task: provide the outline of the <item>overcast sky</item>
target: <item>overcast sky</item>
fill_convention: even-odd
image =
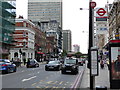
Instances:
[[[88,30],[89,26],[89,11],[87,10],[89,6],[89,0],[63,0],[63,30],[67,30],[68,29],[72,31],[72,45],[75,44],[81,45],[80,46],[80,52],[85,53],[89,52],[88,51],[88,32],[89,28]],[[25,19],[26,17],[27,19],[27,6],[28,0],[16,0],[16,8],[17,18],[19,15],[23,15]],[[94,0],[95,1],[97,5],[96,7],[104,7],[107,2],[107,0]],[[108,3],[112,3],[115,0],[108,0],[110,2]],[[80,8],[84,8],[84,10],[80,10]]]

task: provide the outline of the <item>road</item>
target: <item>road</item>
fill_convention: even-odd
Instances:
[[[36,68],[27,68],[23,66],[18,68],[17,71],[18,72],[6,74],[2,75],[2,88],[69,88],[74,87],[75,83],[76,84],[79,77],[82,72],[83,69],[84,71],[84,66],[79,66],[79,74],[75,75],[69,73],[65,74],[61,74],[61,71],[45,71],[44,66],[45,68],[45,64],[40,64],[40,67]]]

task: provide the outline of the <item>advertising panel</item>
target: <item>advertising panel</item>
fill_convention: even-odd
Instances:
[[[91,75],[94,76],[98,76],[98,50],[96,49],[91,49]]]
[[[112,75],[112,80],[120,80],[120,47],[111,47],[111,75],[112,73],[111,77]]]

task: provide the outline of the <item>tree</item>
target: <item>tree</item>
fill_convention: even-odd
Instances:
[[[63,50],[62,55],[62,57],[67,56],[67,51],[65,50]]]
[[[78,53],[75,53],[76,58],[81,58],[79,57],[83,54],[80,52],[76,52]]]

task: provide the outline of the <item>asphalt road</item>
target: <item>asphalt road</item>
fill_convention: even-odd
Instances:
[[[18,72],[6,74],[2,75],[2,88],[70,88],[74,86],[76,84],[79,77],[81,73],[84,68],[84,66],[79,66],[79,74],[75,75],[69,73],[65,74],[61,74],[61,71],[45,71],[44,66],[45,68],[45,64],[40,64],[40,67],[36,68],[27,68],[23,66],[18,68],[17,71]]]

